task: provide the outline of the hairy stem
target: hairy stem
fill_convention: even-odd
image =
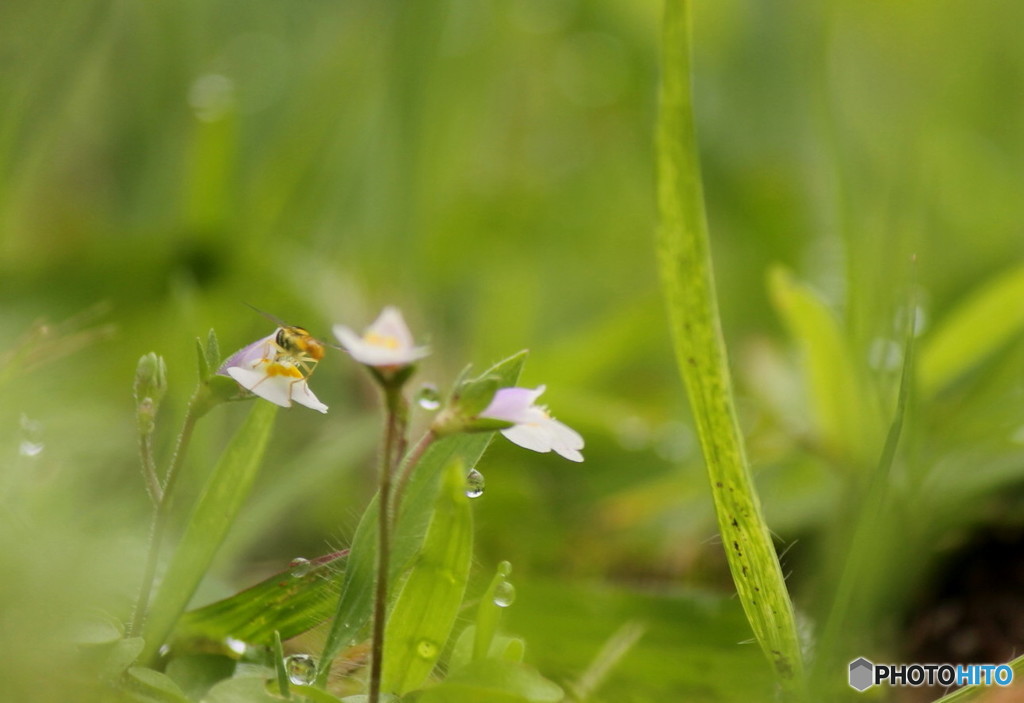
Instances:
[[[181,431],[177,439],[174,453],[163,486],[156,485],[158,498],[150,530],[148,549],[141,585],[129,631],[130,636],[140,636],[148,608],[158,561],[160,549],[167,523],[174,488],[190,442],[196,422],[202,413],[201,406],[205,408],[207,400],[207,388],[201,384],[190,400]],[[155,479],[155,467],[152,473]]]
[[[415,469],[425,453],[438,437],[433,430],[428,430],[420,439],[402,462],[395,486],[392,509],[393,518],[397,518],[406,487]]]
[[[379,491],[377,572],[374,597],[370,673],[369,703],[379,703],[380,697],[388,591],[388,576],[390,560],[391,500],[392,479],[405,442],[405,433],[408,409],[399,384],[385,384],[386,413],[384,445],[381,454],[379,477]]]

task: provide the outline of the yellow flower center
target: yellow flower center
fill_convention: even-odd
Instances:
[[[388,335],[382,335],[370,332],[365,334],[364,339],[368,344],[393,350],[400,349],[400,342],[396,337]]]

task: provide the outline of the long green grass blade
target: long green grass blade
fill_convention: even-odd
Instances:
[[[425,453],[407,486],[393,533],[391,575],[393,581],[408,567],[418,552],[426,533],[444,468],[459,459],[468,468],[476,465],[495,433],[452,435],[435,443]],[[375,557],[377,546],[377,501],[375,497],[362,516],[353,539],[338,607],[323,652],[318,680],[322,684],[328,675],[331,661],[341,650],[361,637],[370,617],[375,576]],[[521,352],[490,368],[485,374],[497,377],[503,386],[513,386],[517,381],[527,353]]]
[[[278,408],[270,402],[257,401],[247,419],[229,444],[210,477],[196,504],[180,542],[176,548],[154,601],[143,631],[146,646],[143,652],[142,662],[152,658],[171,632],[205,574],[219,547],[249,493],[258,472]]]
[[[692,107],[690,44],[690,6],[685,0],[666,0],[663,34],[663,57],[657,151],[659,209],[658,256],[679,368],[687,389],[710,478],[720,531],[739,598],[760,646],[772,664],[782,689],[794,698],[803,687],[803,666],[791,601],[751,477],[737,421],[715,294]]]
[[[337,595],[337,579],[333,577],[343,568],[345,553],[335,552],[309,561],[306,567],[291,567],[229,597],[184,614],[174,632],[174,641],[184,643],[197,640],[222,642],[230,638],[257,645],[272,645],[276,631],[283,640],[288,640],[327,620],[333,612]]]
[[[394,602],[386,626],[382,690],[402,695],[422,686],[433,669],[449,637],[462,601],[469,575],[473,544],[472,513],[466,491],[465,466],[457,459],[446,468],[422,549]]]

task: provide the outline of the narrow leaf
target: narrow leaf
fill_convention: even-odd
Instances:
[[[336,552],[309,561],[308,568],[291,567],[227,598],[188,612],[182,617],[174,634],[174,641],[184,643],[194,639],[220,642],[231,638],[258,645],[272,645],[275,631],[279,632],[282,640],[288,640],[327,620],[333,612],[337,595],[337,579],[332,577],[340,570],[346,556],[346,552]]]
[[[461,604],[469,574],[472,552],[472,514],[465,490],[465,467],[457,459],[445,470],[442,484],[422,548],[391,609],[386,626],[382,690],[402,695],[423,685],[436,663],[449,637]]]
[[[495,659],[483,659],[472,663],[449,676],[443,684],[428,689],[416,698],[417,703],[555,703],[564,699],[564,693],[558,685],[546,679],[533,668],[523,664]]]
[[[1018,266],[989,281],[974,292],[948,315],[923,341],[918,370],[921,389],[927,395],[939,391],[993,354],[1024,330],[1024,266]]]
[[[664,18],[662,71],[657,151],[659,212],[658,256],[679,368],[687,389],[710,478],[719,526],[738,596],[764,654],[773,665],[781,690],[796,698],[803,686],[803,667],[791,601],[752,480],[738,425],[714,287],[692,106],[690,43],[690,3],[684,0],[667,0]]]
[[[166,640],[208,569],[220,545],[248,495],[257,474],[278,408],[270,402],[256,402],[244,423],[227,447],[199,497],[181,540],[172,557],[144,628],[145,647],[142,661],[152,658]]]
[[[812,414],[821,443],[826,449],[843,459],[870,467],[876,458],[880,442],[881,430],[865,390],[868,386],[862,380],[835,315],[812,289],[798,282],[783,268],[774,268],[769,275],[769,290],[775,307],[801,352],[807,390],[810,397]]]

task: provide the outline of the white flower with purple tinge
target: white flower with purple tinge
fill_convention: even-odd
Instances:
[[[570,461],[583,462],[583,457],[580,451],[584,446],[584,440],[576,431],[551,416],[543,406],[534,405],[536,400],[547,388],[542,385],[535,389],[512,387],[498,390],[488,406],[477,417],[514,423],[512,427],[499,430],[505,437],[521,447],[542,453],[553,451]]]
[[[279,406],[291,407],[293,401],[322,413],[327,413],[327,406],[320,402],[309,388],[303,371],[276,342],[277,331],[272,334],[249,345],[231,355],[218,369],[217,374],[231,377],[245,389]]]
[[[430,354],[428,347],[417,347],[400,311],[396,308],[389,306],[384,309],[380,315],[367,329],[361,337],[344,325],[335,325],[333,331],[344,349],[357,361],[368,366],[384,369],[392,369],[406,366]]]

